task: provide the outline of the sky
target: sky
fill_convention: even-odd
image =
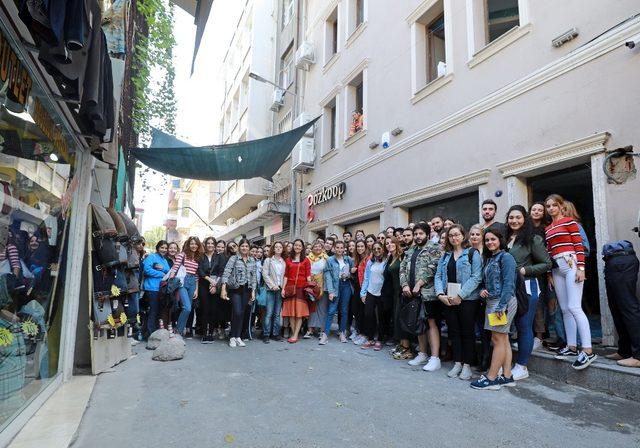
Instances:
[[[194,146],[202,146],[218,143],[218,137],[220,106],[224,92],[220,85],[222,61],[245,0],[214,0],[210,15],[200,47],[193,76],[191,73],[191,64],[196,30],[193,17],[178,7],[174,7],[174,13],[176,45],[174,53],[176,74],[175,83],[175,94],[177,102],[176,137]],[[162,226],[166,218],[169,185],[163,186],[161,175],[146,177],[153,190],[145,193],[140,187],[141,181],[137,176],[134,198],[135,205],[144,209],[142,233],[156,226]]]

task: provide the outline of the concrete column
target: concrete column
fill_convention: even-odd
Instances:
[[[479,198],[478,209],[478,218],[479,216],[478,222],[481,223],[483,222],[481,210],[481,205],[484,200],[489,198],[491,196],[489,192],[489,188],[488,184],[483,184],[478,186],[478,194]]]
[[[401,207],[393,207],[392,212],[392,225],[395,227],[406,227],[409,223],[409,213],[408,209]]]
[[[528,190],[526,182],[522,179],[516,176],[510,176],[505,179],[506,183],[506,191],[507,207],[518,204],[522,205],[526,208],[528,208]]]
[[[599,299],[601,316],[602,334],[602,342],[606,345],[615,345],[615,328],[608,304],[607,297],[604,274],[604,262],[602,259],[602,248],[610,239],[609,228],[608,223],[610,218],[608,212],[608,206],[606,190],[607,186],[607,179],[602,168],[605,157],[605,152],[591,156],[591,168],[596,240],[596,247],[591,250],[597,250],[597,264],[599,292]]]
[[[79,176],[78,186],[73,196],[72,210],[69,233],[70,238],[68,250],[63,309],[63,321],[61,331],[60,356],[59,370],[63,375],[63,381],[69,381],[73,374],[75,342],[80,297],[87,297],[81,293],[81,280],[83,276],[82,269],[87,237],[88,206],[91,194],[92,180],[92,172],[95,165],[95,160],[88,152],[78,151],[76,155],[77,169],[75,176]]]

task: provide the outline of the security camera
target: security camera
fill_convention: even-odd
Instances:
[[[637,38],[637,39],[625,42],[625,47],[626,45],[629,49],[633,49],[637,46],[640,45],[640,37]]]

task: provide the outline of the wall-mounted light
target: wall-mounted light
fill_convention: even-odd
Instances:
[[[49,155],[48,153],[48,157],[51,162],[57,162],[59,161],[59,157],[54,153],[50,153]]]
[[[579,35],[578,29],[574,27],[557,37],[552,40],[552,45],[557,48],[574,39]]]
[[[369,148],[371,149],[375,149],[376,148],[379,146],[379,143],[374,141],[369,144]]]
[[[400,127],[397,127],[391,131],[391,133],[393,136],[397,136],[401,134],[403,131],[404,130]]]

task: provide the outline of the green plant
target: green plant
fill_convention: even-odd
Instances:
[[[165,227],[160,226],[156,226],[149,230],[144,233],[145,243],[146,247],[150,250],[155,250],[155,246],[160,240],[164,240],[166,237],[166,231]]]
[[[175,133],[176,102],[174,88],[175,73],[173,57],[173,50],[176,43],[173,31],[173,6],[169,0],[138,0],[135,6],[149,29],[147,33],[142,32],[141,24],[136,25],[137,41],[134,50],[133,68],[131,81],[134,87],[134,97],[132,115],[132,119],[134,130],[140,137],[141,143],[148,144],[150,139],[151,124],[171,134]]]

